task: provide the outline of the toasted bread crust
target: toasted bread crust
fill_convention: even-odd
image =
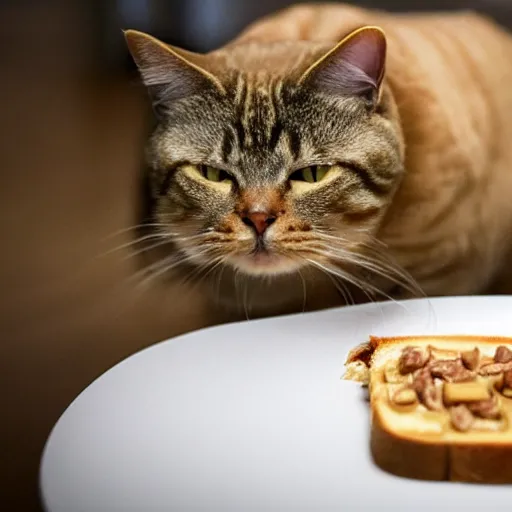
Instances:
[[[378,415],[374,415],[371,427],[370,447],[374,462],[382,469],[397,476],[413,479],[428,480],[446,480],[448,464],[448,451],[446,446],[427,444],[403,438],[395,433],[389,432],[384,428]]]
[[[382,470],[403,478],[433,481],[447,481],[471,483],[502,484],[512,484],[512,445],[497,444],[484,446],[471,444],[452,446],[445,444],[422,443],[417,441],[401,437],[395,432],[386,431],[377,413],[373,418],[371,428],[370,447],[373,460]]]
[[[456,482],[485,483],[490,484],[508,484],[512,483],[512,445],[497,445],[493,446],[477,446],[473,445],[459,446],[453,446],[449,448],[449,480]]]
[[[382,381],[382,370],[375,369],[372,365],[381,356],[378,351],[393,344],[401,346],[428,343],[437,349],[453,346],[460,347],[467,345],[467,351],[476,346],[486,350],[493,349],[501,345],[512,347],[512,338],[461,336],[450,336],[431,337],[371,338],[369,342],[353,350],[347,359],[347,367],[363,360],[368,365],[370,377],[370,397],[372,416],[370,447],[374,462],[382,469],[397,476],[413,479],[475,483],[500,484],[512,483],[512,431],[497,432],[484,439],[471,432],[447,436],[404,433],[386,415],[389,408],[378,389],[385,385]],[[511,424],[509,408],[509,430]]]

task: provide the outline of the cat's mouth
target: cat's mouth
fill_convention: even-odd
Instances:
[[[266,266],[271,265],[279,260],[279,256],[274,253],[268,249],[266,245],[262,242],[258,240],[254,249],[249,256],[251,262],[255,265]]]
[[[232,257],[231,261],[234,266],[245,273],[255,275],[260,275],[264,274],[271,275],[288,273],[296,271],[300,265],[295,260],[290,257],[272,250],[262,243],[260,244],[257,243],[253,250],[247,254],[240,254]]]

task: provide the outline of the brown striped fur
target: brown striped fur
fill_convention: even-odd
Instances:
[[[484,293],[508,271],[512,224],[512,37],[492,22],[474,13],[403,15],[360,9],[340,4],[294,6],[255,23],[227,46],[203,56],[172,48],[174,61],[168,61],[159,43],[142,34],[127,32],[128,44],[153,97],[160,122],[150,142],[148,156],[155,201],[153,221],[159,223],[160,236],[172,237],[171,251],[180,259],[179,272],[195,272],[213,301],[226,307],[234,319],[239,313],[257,316],[330,306],[375,295],[411,296],[420,288],[427,296]],[[385,74],[375,111],[369,116],[362,103],[301,90],[304,73],[352,31],[365,25],[378,26],[385,32],[387,47]],[[328,162],[337,167],[332,180],[310,192],[286,180],[295,169]],[[255,208],[272,216],[270,255],[253,255],[255,241],[243,217]],[[192,165],[206,164],[231,172],[234,183],[205,183]],[[358,297],[349,297],[360,286],[366,291]],[[168,65],[186,68],[176,74]],[[182,91],[191,90],[188,98],[181,97]],[[168,89],[171,74],[175,85]]]

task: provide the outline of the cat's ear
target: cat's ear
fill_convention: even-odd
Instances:
[[[373,101],[377,101],[381,84],[384,77],[387,45],[385,35],[379,27],[365,26],[352,32],[333,48],[307,69],[300,79],[300,83],[306,84],[328,94],[360,96]]]
[[[202,92],[212,87],[224,93],[223,87],[218,79],[201,66],[202,55],[172,47],[147,34],[133,30],[128,30],[124,32],[128,48],[139,70],[143,81],[149,92],[155,111],[159,114],[166,104]]]

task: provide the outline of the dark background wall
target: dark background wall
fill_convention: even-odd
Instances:
[[[149,121],[146,97],[134,79],[133,68],[124,47],[121,28],[133,28],[149,31],[167,41],[200,52],[221,45],[257,17],[294,2],[282,0],[4,0],[0,2],[0,386],[1,408],[0,509],[11,511],[37,511],[37,469],[43,444],[53,424],[73,398],[96,377],[126,356],[157,341],[206,324],[198,297],[177,288],[170,290],[151,286],[143,292],[135,292],[125,280],[134,271],[128,248],[105,255],[106,251],[129,240],[125,232],[107,240],[106,236],[135,223],[134,211],[138,190],[137,180],[144,136]],[[425,0],[413,2],[396,0],[364,1],[359,4],[395,9],[477,8],[489,13],[506,25],[512,25],[512,8],[509,0]]]
[[[208,51],[225,43],[252,21],[277,10],[298,3],[323,3],[318,1],[296,0],[119,0],[111,2],[98,0],[92,0],[88,5],[97,24],[98,31],[101,35],[97,40],[101,61],[111,63],[118,63],[124,51],[123,43],[117,30],[119,26],[130,27],[149,32],[173,44],[197,51]],[[358,5],[364,7],[373,7],[396,11],[406,10],[411,11],[466,9],[470,8],[485,12],[509,27],[512,23],[512,3],[507,0],[417,0],[413,1],[401,0],[353,0]]]

